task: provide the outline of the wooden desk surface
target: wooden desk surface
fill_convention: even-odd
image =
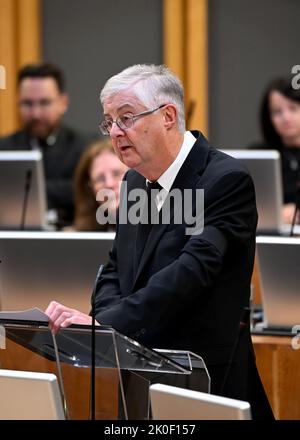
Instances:
[[[256,356],[256,361],[259,372],[271,405],[276,419],[295,420],[300,420],[300,349],[294,349],[292,346],[292,338],[287,336],[270,336],[252,335],[252,339]]]

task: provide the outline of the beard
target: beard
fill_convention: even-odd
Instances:
[[[24,126],[25,131],[31,136],[29,137],[34,137],[40,139],[46,139],[57,127],[57,125],[52,125],[45,121],[44,121],[37,119],[33,119]]]

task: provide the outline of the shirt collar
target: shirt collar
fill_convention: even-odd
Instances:
[[[168,192],[169,192],[180,169],[185,161],[193,146],[196,140],[196,139],[190,131],[185,131],[183,143],[177,156],[173,162],[166,171],[162,174],[158,180],[158,183]]]

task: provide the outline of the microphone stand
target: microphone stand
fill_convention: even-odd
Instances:
[[[24,230],[25,225],[25,221],[27,210],[28,202],[28,198],[31,185],[32,171],[31,169],[27,171],[25,179],[24,196],[22,210],[21,221],[20,226],[20,230]]]
[[[91,336],[91,377],[90,381],[91,385],[90,394],[90,420],[95,420],[95,329],[95,297],[97,289],[98,284],[102,274],[105,265],[100,265],[96,278],[94,285],[91,299],[92,305],[91,313],[92,317]]]
[[[228,364],[221,387],[220,391],[220,395],[223,395],[224,389],[229,376],[230,370],[239,344],[240,338],[244,330],[247,326],[249,322],[250,316],[250,307],[244,307],[241,318],[239,324],[239,328],[237,337],[234,343],[233,347]]]

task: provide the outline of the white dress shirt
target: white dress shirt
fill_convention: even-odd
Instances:
[[[162,206],[168,195],[176,177],[180,169],[185,161],[193,146],[196,140],[190,131],[185,131],[183,143],[177,156],[173,162],[169,167],[160,177],[157,182],[161,185],[162,189],[157,195],[155,200],[157,207],[158,211],[160,211]]]

